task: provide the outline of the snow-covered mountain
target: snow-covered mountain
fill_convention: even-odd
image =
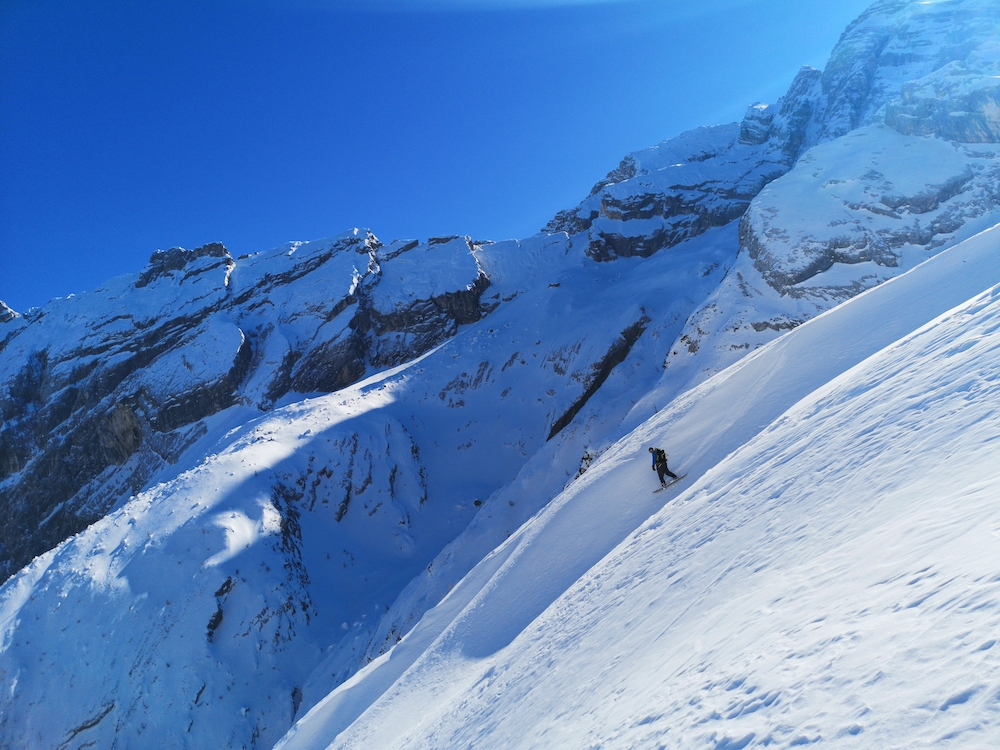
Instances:
[[[0,502],[8,520],[0,533],[0,563],[10,578],[0,591],[0,747],[341,747],[566,746],[734,748],[826,740],[852,747],[906,746],[948,738],[957,747],[997,745],[1000,669],[993,655],[1000,610],[997,587],[996,291],[1000,278],[1000,25],[1000,6],[985,0],[882,0],[847,29],[824,72],[804,68],[778,104],[751,106],[743,123],[695,130],[628,157],[575,209],[561,213],[535,238],[497,243],[457,237],[383,243],[366,229],[235,259],[219,244],[155,253],[144,271],[22,315],[0,305]],[[688,478],[656,495],[646,445],[665,446]]]
[[[588,471],[475,567],[397,646],[322,700],[278,746],[283,750],[354,747],[788,747],[823,742],[838,747],[995,747],[1000,735],[1000,446],[996,437],[1000,428],[1000,229],[999,225],[782,337],[689,392],[616,444]],[[672,444],[688,479],[655,495],[645,447]]]
[[[590,256],[600,259],[651,252],[740,218],[740,252],[719,289],[692,315],[665,365],[677,372],[678,385],[692,385],[737,360],[744,354],[832,306],[919,263],[933,253],[994,224],[998,220],[1000,165],[997,160],[1000,122],[1000,29],[996,2],[985,0],[934,2],[884,0],[875,4],[846,29],[823,72],[804,67],[781,102],[751,105],[742,124],[699,129],[630,156],[575,210],[561,213],[547,228],[581,233],[589,242]]]

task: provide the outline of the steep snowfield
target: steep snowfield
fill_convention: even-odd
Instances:
[[[1000,448],[1000,286],[1000,226],[977,236],[795,330],[697,388],[630,434],[478,566],[394,648],[319,703],[279,745],[285,750],[333,747],[784,747],[821,741],[844,747],[996,747],[1000,739]],[[645,446],[663,444],[688,479],[657,496]]]

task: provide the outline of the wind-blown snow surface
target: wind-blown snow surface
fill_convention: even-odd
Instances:
[[[819,742],[846,747],[996,747],[1000,742],[1000,381],[1000,226],[978,236],[795,330],[706,383],[633,432],[476,568],[395,647],[317,705],[278,746],[284,750],[342,747],[782,747]],[[663,443],[690,477],[677,489],[654,496],[644,445]]]

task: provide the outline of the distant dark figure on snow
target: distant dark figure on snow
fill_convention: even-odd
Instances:
[[[665,476],[669,476],[674,480],[678,480],[678,476],[669,470],[667,463],[667,454],[660,448],[649,447],[649,451],[652,455],[652,467],[657,473],[662,487],[666,487]]]

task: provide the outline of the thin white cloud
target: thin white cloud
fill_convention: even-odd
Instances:
[[[720,12],[732,8],[760,3],[764,0],[701,0],[693,3],[689,0],[250,0],[277,7],[295,7],[329,11],[367,11],[413,13],[464,12],[544,9],[619,5],[624,6],[643,7],[660,17],[687,18]]]
[[[314,7],[327,7],[331,9],[368,10],[389,10],[415,12],[451,10],[459,11],[547,8],[577,6],[622,4],[636,1],[634,0],[313,0],[308,3]]]

